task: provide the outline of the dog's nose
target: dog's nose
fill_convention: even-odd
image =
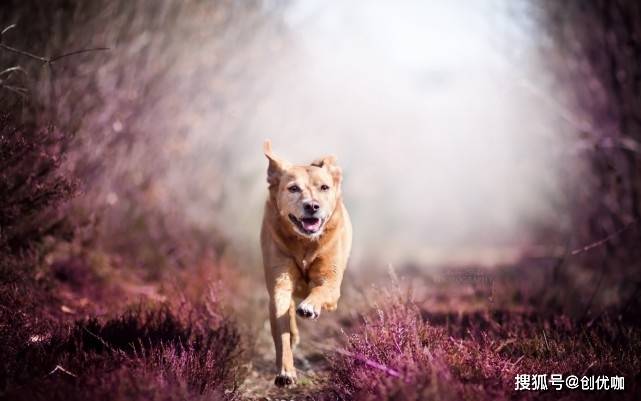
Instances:
[[[313,214],[319,210],[320,209],[320,205],[318,202],[314,201],[309,201],[304,203],[304,210],[308,213]]]

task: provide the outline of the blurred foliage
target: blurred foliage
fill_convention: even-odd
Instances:
[[[65,175],[60,166],[64,159],[65,143],[70,140],[69,136],[51,127],[40,128],[33,125],[17,123],[11,115],[6,114],[0,117],[0,256],[2,260],[0,268],[0,280],[4,282],[17,274],[16,269],[32,269],[37,262],[46,238],[55,237],[65,240],[70,240],[74,230],[62,210],[65,204],[75,194],[76,180]]]
[[[237,359],[241,348],[236,327],[215,301],[188,302],[186,295],[204,291],[225,248],[223,238],[212,231],[204,232],[191,228],[162,195],[163,188],[155,182],[168,165],[163,152],[164,138],[148,125],[148,111],[164,94],[158,83],[176,58],[159,56],[161,51],[170,47],[171,35],[186,8],[182,2],[156,2],[8,1],[0,6],[0,29],[17,24],[2,35],[1,43],[12,49],[0,48],[0,112],[0,335],[3,360],[0,366],[0,399],[70,399],[233,399],[239,376]],[[168,275],[175,281],[198,280],[171,303],[146,281]],[[106,52],[86,52],[44,63],[41,59],[105,45],[111,48]],[[138,309],[122,315],[122,308],[137,298],[141,299]],[[126,162],[137,153],[147,155],[134,163]],[[209,291],[209,297],[220,297],[219,291]],[[192,267],[198,274],[184,273]]]
[[[208,280],[223,264],[229,244],[221,228],[201,226],[186,218],[189,201],[206,199],[205,208],[194,208],[195,221],[217,212],[222,202],[240,208],[232,190],[247,187],[248,176],[225,188],[221,179],[237,152],[243,152],[251,141],[241,136],[244,120],[237,115],[242,100],[247,60],[270,52],[247,52],[228,70],[224,62],[241,52],[249,34],[273,20],[259,2],[137,1],[7,0],[0,8],[0,28],[18,24],[2,36],[2,43],[46,58],[99,45],[111,48],[106,52],[84,53],[49,63],[0,48],[0,281],[0,353],[7,356],[0,366],[0,398],[23,399],[206,399],[233,399],[240,376],[238,353],[241,347],[237,328],[217,305],[165,305],[161,311],[144,305],[129,314],[118,314],[127,294],[146,295],[148,299],[162,300],[159,288],[141,286],[139,282],[168,282],[203,293]],[[625,372],[638,379],[639,333],[624,325],[638,317],[641,207],[641,6],[637,1],[546,1],[537,5],[555,47],[550,65],[572,92],[572,115],[568,122],[579,133],[575,148],[585,162],[585,181],[568,183],[573,231],[564,257],[547,265],[556,291],[544,281],[541,294],[532,295],[533,282],[523,273],[520,285],[512,284],[515,302],[543,305],[537,314],[500,311],[465,315],[437,314],[400,298],[378,299],[382,304],[349,336],[347,348],[332,356],[330,380],[320,397],[354,399],[414,399],[418,397],[507,399],[517,369],[548,371],[551,365],[563,372]],[[202,138],[187,142],[189,124],[203,124],[202,115],[225,122],[214,135],[216,152],[203,160],[192,157]],[[177,103],[191,95],[199,96],[213,88],[229,96],[206,93],[208,101],[176,117]],[[193,163],[212,172],[193,180]],[[80,318],[77,311],[105,315],[104,319]],[[572,320],[559,312],[574,308],[580,319]],[[199,52],[204,37],[211,41],[206,55]],[[611,307],[616,314],[592,311],[601,305]],[[420,265],[410,275],[422,277]],[[538,270],[523,262],[522,270]],[[61,362],[69,373],[54,368]],[[210,198],[199,196],[204,192],[216,194]],[[232,30],[231,22],[244,22]]]
[[[638,390],[637,378],[641,367],[641,333],[638,328],[632,329],[623,327],[614,319],[603,317],[588,327],[562,315],[546,318],[539,314],[497,309],[473,313],[457,311],[444,315],[433,310],[423,308],[397,289],[377,297],[380,306],[371,309],[348,332],[345,347],[329,353],[330,373],[321,390],[313,399],[334,400],[500,400],[559,399],[560,394],[552,387],[547,391],[514,391],[515,375],[522,373],[532,374],[593,375],[625,376],[625,392],[610,393],[606,392],[562,391],[562,398],[569,400],[600,399],[634,399]]]
[[[212,310],[199,303],[188,303],[177,309],[164,305],[158,309],[138,308],[109,320],[90,319],[77,321],[71,325],[47,321],[35,321],[27,315],[19,315],[10,328],[6,325],[0,326],[0,334],[3,339],[0,349],[5,356],[0,364],[0,398],[18,400],[84,400],[88,399],[115,400],[235,400],[239,377],[240,338],[233,322],[208,312]],[[2,301],[10,301],[2,291]]]
[[[190,50],[185,45],[199,35],[205,19],[210,33],[223,33],[234,15],[250,14],[258,6],[252,2],[168,2],[144,1],[90,2],[57,0],[44,3],[33,1],[11,1],[0,9],[0,24],[3,28],[12,24],[17,25],[3,35],[2,43],[37,56],[50,57],[78,50],[106,46],[109,51],[81,53],[47,63],[3,48],[0,68],[20,67],[4,76],[4,84],[28,90],[23,96],[2,86],[0,110],[11,110],[12,117],[38,127],[54,124],[68,134],[69,140],[59,142],[60,151],[66,154],[63,169],[67,175],[76,177],[83,195],[72,202],[72,214],[77,223],[94,227],[82,231],[78,242],[116,254],[143,269],[151,277],[157,277],[169,266],[185,266],[193,263],[213,245],[216,254],[223,252],[224,238],[212,225],[202,228],[185,221],[186,205],[177,198],[185,194],[165,179],[168,171],[173,170],[183,134],[176,132],[176,125],[166,125],[172,118],[160,104],[171,103],[172,79],[181,72],[181,63]],[[204,20],[193,27],[190,23],[197,15]],[[215,188],[221,184],[209,181],[208,186]]]
[[[548,53],[549,63],[558,80],[569,90],[570,113],[566,115],[567,123],[578,133],[568,156],[578,155],[583,161],[582,179],[568,184],[569,208],[572,220],[570,238],[565,259],[554,271],[553,278],[562,293],[573,293],[587,311],[598,305],[614,306],[625,312],[637,310],[641,283],[638,273],[641,266],[641,185],[641,65],[638,61],[641,56],[641,3],[633,1],[617,0],[613,1],[601,0],[587,2],[573,0],[569,1],[547,1],[535,4],[547,33],[554,44],[554,50]],[[583,273],[566,269],[566,265],[578,265],[587,268]]]

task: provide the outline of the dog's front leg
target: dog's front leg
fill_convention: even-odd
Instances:
[[[340,289],[343,273],[343,269],[339,269],[337,264],[333,263],[324,263],[321,261],[311,267],[308,274],[309,280],[310,293],[299,305],[296,311],[299,316],[310,319],[314,319],[318,318],[322,309],[332,311],[336,309],[338,301],[340,297]]]
[[[293,280],[287,268],[277,268],[274,272],[274,280],[270,294],[270,301],[269,305],[271,329],[276,351],[276,362],[279,373],[275,380],[275,384],[279,386],[287,386],[295,383],[296,379],[296,372],[294,366],[291,339],[290,317],[289,310],[292,300],[292,294],[294,286]]]

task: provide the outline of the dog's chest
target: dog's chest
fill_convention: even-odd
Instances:
[[[296,261],[299,268],[303,276],[304,276],[306,279],[311,266],[317,257],[317,250],[309,250],[307,251],[303,251],[297,255]]]

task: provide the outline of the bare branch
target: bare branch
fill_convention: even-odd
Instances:
[[[22,67],[18,66],[14,66],[6,69],[2,71],[0,71],[0,76],[7,74],[11,75],[10,74],[17,71],[23,73],[24,75],[28,75],[27,73]]]
[[[27,95],[28,91],[27,89],[22,87],[13,85],[7,82],[11,79],[13,72],[20,72],[26,76],[27,75],[26,71],[19,66],[13,66],[15,67],[10,67],[0,72],[0,77],[6,75],[7,77],[3,79],[0,78],[0,88],[5,89],[12,92],[24,97]]]
[[[15,93],[23,97],[27,95],[28,91],[26,88],[10,85],[4,84],[0,81],[0,87]]]
[[[49,59],[29,53],[29,52],[14,48],[10,46],[0,43],[0,48],[18,54],[34,59],[40,61],[44,63],[48,63]]]
[[[10,30],[16,27],[16,24],[12,24],[4,28],[0,33],[0,40],[2,36],[3,35]]]
[[[41,62],[45,64],[51,64],[54,62],[66,57],[83,53],[97,51],[103,51],[110,50],[110,48],[105,47],[82,49],[74,51],[60,55],[52,57],[45,57],[39,56],[29,52],[25,51],[0,43],[0,48],[18,54],[34,59]]]
[[[63,58],[70,56],[88,52],[111,50],[107,47],[102,47],[83,49],[77,50],[59,55],[50,57],[41,56],[19,49],[13,47],[2,43],[1,39],[3,34],[16,26],[16,24],[12,24],[4,29],[0,34],[0,48],[5,50],[11,52],[39,61],[45,64],[51,64]]]
[[[51,65],[55,62],[61,59],[75,55],[89,52],[110,50],[109,48],[105,47],[90,48],[77,50],[59,55],[48,57],[40,56],[27,51],[16,48],[3,43],[2,40],[2,35],[16,27],[16,24],[12,24],[3,29],[0,33],[0,49],[30,58],[40,62],[44,65]],[[4,75],[8,75],[7,79],[0,79],[0,88],[8,90],[24,97],[29,91],[25,88],[8,84],[6,82],[13,72],[21,72],[25,75],[27,75],[26,71],[19,66],[13,66],[0,71],[0,78]]]
[[[602,239],[593,243],[587,245],[581,248],[572,251],[571,254],[573,256],[590,250],[594,248],[604,244],[620,234],[625,231],[632,226],[638,222],[636,221],[632,221],[622,228]]]
[[[101,51],[107,51],[111,49],[107,47],[96,47],[98,48],[94,48],[82,49],[71,52],[56,56],[50,58],[48,62],[51,63],[66,57],[79,54],[88,52]]]
[[[51,375],[58,371],[62,372],[73,377],[77,377],[77,375],[67,370],[63,367],[60,365],[56,365],[56,367],[48,374]]]

